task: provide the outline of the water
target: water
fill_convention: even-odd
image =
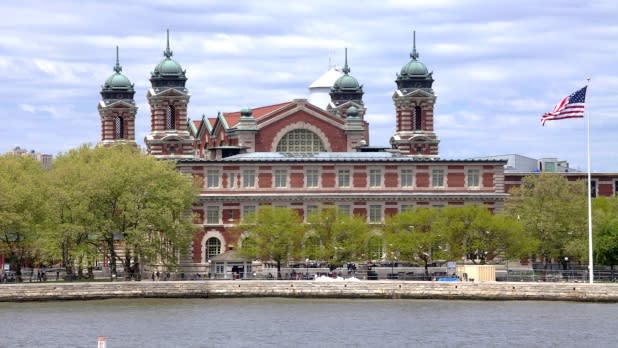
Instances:
[[[107,348],[135,347],[486,347],[613,347],[617,345],[618,304],[576,303],[566,302],[395,300],[244,298],[240,299],[141,299],[24,303],[0,303],[0,347],[97,347],[97,336],[106,336]]]

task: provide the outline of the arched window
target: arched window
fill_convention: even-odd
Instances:
[[[212,237],[206,241],[205,249],[206,259],[206,260],[210,259],[212,257],[220,254],[221,252],[221,242],[218,238]]]
[[[296,129],[289,132],[283,136],[277,145],[277,152],[294,153],[311,153],[324,152],[325,149],[321,140],[317,134],[305,129]]]
[[[166,128],[167,130],[171,130],[175,129],[176,121],[175,109],[173,105],[169,105],[167,106],[166,117]]]
[[[422,112],[421,107],[419,106],[415,106],[414,111],[414,126],[413,130],[421,130],[421,124],[422,116],[421,118]]]
[[[114,139],[124,139],[124,121],[122,117],[117,115],[116,114],[114,121],[114,128],[115,132],[114,135]]]

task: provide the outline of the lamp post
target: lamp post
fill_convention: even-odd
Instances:
[[[305,278],[307,280],[309,280],[309,275],[308,270],[309,260],[307,257],[305,260],[306,269]]]

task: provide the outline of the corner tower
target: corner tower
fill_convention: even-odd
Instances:
[[[434,106],[436,98],[432,88],[433,80],[432,74],[423,63],[418,60],[419,55],[416,49],[415,32],[413,32],[413,48],[410,54],[411,59],[401,70],[396,79],[397,88],[392,98],[396,108],[396,132],[389,141],[393,149],[398,149],[402,154],[423,157],[438,157],[438,148],[439,140],[434,131]]]
[[[98,109],[101,121],[101,138],[99,145],[107,146],[117,144],[124,144],[126,143],[135,145],[135,117],[137,112],[137,108],[134,99],[134,86],[126,76],[120,72],[123,70],[119,63],[118,45],[116,48],[116,64],[114,67],[114,72],[105,82],[102,86],[100,94],[102,98],[98,105]]]
[[[195,138],[188,131],[187,107],[190,97],[189,91],[185,87],[186,79],[186,72],[172,57],[173,53],[170,48],[169,41],[169,29],[167,35],[167,46],[163,54],[165,58],[157,65],[151,75],[151,87],[146,95],[150,105],[151,115],[151,129],[145,139],[148,153],[158,158],[175,159],[194,157],[193,143]]]
[[[356,107],[355,115],[363,119],[366,109],[362,100],[363,92],[363,86],[359,84],[358,80],[349,74],[352,71],[348,65],[347,56],[347,47],[345,50],[345,63],[342,71],[343,75],[338,78],[330,89],[330,96],[331,100],[327,108],[328,111],[337,116],[345,119],[347,116],[347,110],[351,107]]]

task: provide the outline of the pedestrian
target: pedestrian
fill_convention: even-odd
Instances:
[[[155,281],[155,273],[153,270],[152,275],[152,281]]]
[[[160,275],[159,271],[156,271],[156,279],[158,282]]]
[[[56,272],[56,281],[60,280],[59,279],[59,273],[60,273],[58,269]]]

